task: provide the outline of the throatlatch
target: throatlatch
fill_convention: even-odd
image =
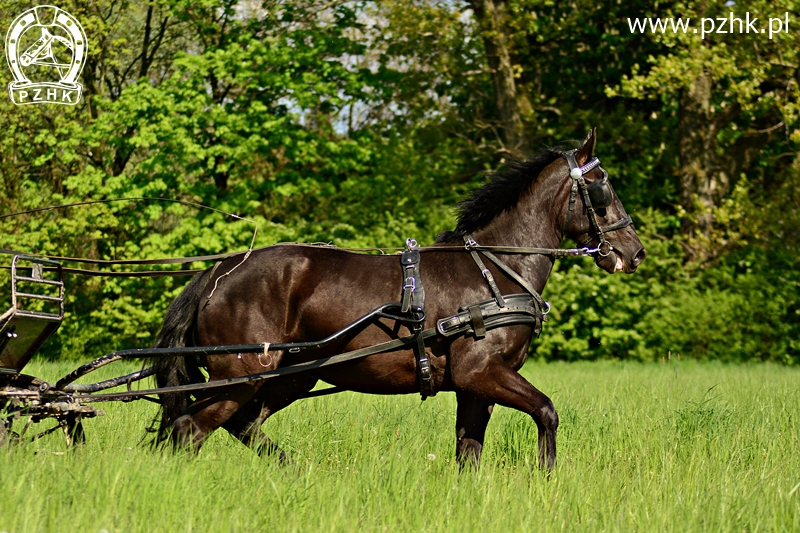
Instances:
[[[425,295],[420,274],[420,258],[419,245],[415,239],[406,239],[406,245],[407,249],[401,253],[401,266],[403,273],[403,282],[401,308],[402,314],[410,314],[412,318],[409,326],[415,339],[414,350],[422,399],[436,394],[434,387],[431,364],[425,350],[425,338],[423,334],[425,317],[424,304]]]

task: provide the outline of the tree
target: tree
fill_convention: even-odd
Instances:
[[[768,203],[774,198],[770,192],[780,189],[780,182],[792,173],[789,158],[774,158],[780,154],[793,154],[799,138],[788,134],[795,128],[798,96],[797,77],[798,73],[797,38],[784,31],[768,38],[746,26],[747,17],[760,19],[759,27],[764,29],[769,18],[781,19],[798,8],[793,1],[748,3],[746,16],[743,8],[715,3],[693,2],[662,11],[662,16],[685,16],[696,22],[704,20],[707,28],[714,23],[727,34],[711,33],[700,38],[696,33],[650,33],[650,38],[667,46],[669,51],[650,59],[647,66],[622,79],[621,90],[611,92],[633,98],[660,100],[664,108],[677,116],[677,164],[686,248],[690,258],[703,262],[714,260],[755,230],[746,226],[746,214],[739,199],[761,197]]]

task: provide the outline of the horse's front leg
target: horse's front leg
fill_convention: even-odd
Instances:
[[[496,389],[491,396],[497,403],[520,410],[529,414],[537,425],[538,433],[538,457],[540,466],[545,469],[552,470],[555,464],[556,454],[556,436],[559,420],[556,410],[550,398],[537,389],[532,385],[516,371],[502,364],[498,363],[493,365],[490,373],[496,381]],[[484,383],[482,387],[491,387],[491,383]]]
[[[470,394],[485,401],[487,406],[494,403],[519,410],[530,415],[538,427],[538,457],[541,467],[549,470],[554,467],[556,456],[556,433],[559,421],[557,413],[550,399],[532,385],[515,370],[509,367],[502,358],[483,355],[477,351],[464,355],[459,362],[454,361],[452,365],[452,378],[456,389]]]
[[[457,439],[456,448],[456,458],[461,468],[470,463],[479,466],[486,429],[493,410],[494,404],[467,392],[460,391],[456,393],[457,403],[456,435]]]

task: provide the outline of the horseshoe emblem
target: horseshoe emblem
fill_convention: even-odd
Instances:
[[[5,41],[6,47],[6,58],[14,79],[8,86],[12,102],[21,105],[44,103],[74,105],[80,100],[82,85],[76,81],[83,68],[88,46],[84,30],[76,18],[60,8],[48,4],[29,9],[15,18],[8,30]]]

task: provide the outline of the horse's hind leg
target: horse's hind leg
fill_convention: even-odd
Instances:
[[[471,380],[458,387],[490,402],[517,409],[530,415],[538,426],[538,454],[540,466],[549,470],[554,467],[556,455],[556,433],[558,425],[558,416],[552,402],[547,396],[537,389],[518,373],[501,362],[489,362],[482,371],[471,373]]]
[[[249,401],[257,390],[251,385],[228,386],[221,392],[214,392],[200,398],[188,407],[186,412],[173,423],[172,440],[175,448],[190,448],[196,452],[200,450],[205,440],[211,432],[226,423],[241,407]]]
[[[261,414],[254,416],[248,416],[240,410],[231,417],[223,426],[228,431],[245,445],[251,448],[260,456],[277,454],[280,462],[284,464],[291,462],[288,455],[263,433],[261,427],[266,417]],[[266,411],[262,409],[262,413]]]
[[[317,381],[315,377],[308,375],[297,375],[265,383],[248,403],[240,408],[223,426],[227,430],[244,444],[254,449],[260,456],[278,454],[279,459],[282,464],[292,463],[290,457],[263,433],[261,427],[268,417],[291,404],[313,388]]]
[[[493,403],[460,390],[456,395],[457,399],[457,409],[456,432],[457,439],[456,450],[456,460],[462,468],[467,464],[473,464],[477,467],[480,462],[485,433],[494,405]]]

